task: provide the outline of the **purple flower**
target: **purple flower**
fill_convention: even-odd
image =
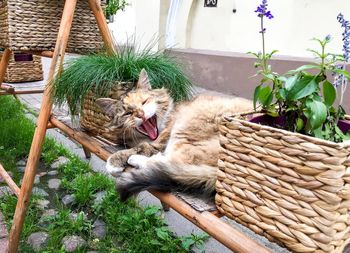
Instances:
[[[344,17],[340,12],[337,18],[338,21],[344,29],[344,32],[342,33],[343,39],[343,53],[345,61],[348,62],[350,59],[350,22],[344,19]]]
[[[274,18],[274,17],[271,13],[271,11],[268,11],[267,8],[267,0],[262,0],[262,2],[257,8],[255,11],[257,14],[258,12],[258,17],[264,17],[264,16],[270,19]]]
[[[330,41],[332,38],[330,34],[328,34],[325,38],[326,41]]]

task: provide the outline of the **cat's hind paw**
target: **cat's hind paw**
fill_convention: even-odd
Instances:
[[[145,169],[147,167],[147,163],[149,159],[150,158],[142,155],[131,155],[128,160],[128,164],[138,169]]]

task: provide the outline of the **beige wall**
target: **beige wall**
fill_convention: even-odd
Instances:
[[[174,22],[176,27],[172,35],[174,39],[173,48],[189,48],[237,52],[256,51],[260,50],[259,21],[254,11],[260,0],[218,0],[218,8],[203,8],[204,0],[178,0],[178,7]],[[269,0],[269,7],[276,18],[266,21],[267,33],[267,50],[277,49],[281,55],[310,56],[306,49],[316,45],[309,40],[314,37],[323,37],[330,33],[334,38],[330,47],[331,51],[341,53],[341,29],[336,19],[337,14],[341,11],[350,20],[350,3],[346,0]],[[158,47],[163,48],[165,44],[167,19],[168,10],[171,0],[130,0],[131,5],[129,11],[134,13],[134,29],[129,29],[130,34],[135,33],[137,41],[143,46],[156,36],[160,36]],[[120,23],[116,22],[110,26],[114,31]],[[120,17],[126,13],[118,13]],[[117,37],[123,37],[123,34],[117,35]],[[233,9],[238,10],[233,13]]]

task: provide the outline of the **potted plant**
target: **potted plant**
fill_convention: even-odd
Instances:
[[[105,15],[106,17],[111,23],[114,22],[114,15],[120,10],[124,10],[127,5],[130,5],[124,0],[107,0],[107,4],[105,8]]]
[[[327,53],[326,48],[331,39],[329,35],[323,40],[316,40],[320,46],[320,51],[312,50],[318,58],[319,62],[302,66],[283,75],[273,72],[268,63],[274,52],[266,53],[264,47],[262,53],[254,54],[257,58],[256,67],[260,68],[258,72],[262,78],[254,93],[254,106],[256,110],[258,101],[261,106],[257,117],[255,112],[226,117],[222,121],[220,127],[222,149],[220,154],[216,201],[219,210],[234,219],[271,240],[276,240],[295,252],[342,252],[350,237],[349,222],[350,196],[349,171],[350,161],[349,122],[343,121],[346,117],[341,105],[334,106],[337,92],[330,79],[332,73],[339,75],[336,80],[336,87],[339,83],[345,87],[346,81],[350,76],[344,67],[344,62],[349,59],[349,46],[350,24],[339,14],[338,19],[345,29],[344,36],[344,57]],[[261,31],[264,46],[265,35],[264,18],[273,18],[271,12],[267,10],[267,1],[263,0],[256,11],[261,22]],[[315,71],[312,75],[309,70]]]
[[[134,46],[129,45],[118,49],[116,53],[104,53],[82,56],[68,61],[63,72],[57,77],[53,83],[53,97],[56,104],[61,105],[67,102],[72,115],[80,115],[80,122],[83,127],[91,132],[102,136],[114,142],[118,143],[119,135],[110,130],[108,126],[111,120],[109,116],[101,110],[99,106],[95,103],[96,99],[102,97],[109,97],[117,100],[133,88],[135,83],[138,79],[141,70],[146,69],[153,88],[167,88],[170,94],[175,101],[183,100],[188,98],[190,94],[192,85],[190,81],[182,71],[182,66],[171,56],[161,51],[151,51],[151,47],[140,50],[136,50]]]

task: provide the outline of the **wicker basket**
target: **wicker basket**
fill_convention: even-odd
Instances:
[[[335,143],[250,122],[234,117],[225,117],[220,124],[220,143],[221,147],[218,174],[216,204],[219,210],[229,217],[250,228],[257,233],[266,236],[269,240],[278,242],[295,252],[342,252],[344,246],[348,243],[350,235],[350,219],[349,215],[350,201],[350,142]]]
[[[62,14],[64,4],[65,0],[0,0],[0,47],[9,48],[14,51],[19,51],[32,50],[36,51],[53,50],[55,45],[56,40]],[[79,53],[85,53],[95,51],[103,46],[102,40],[94,17],[89,7],[87,0],[79,0],[76,8],[67,51]]]
[[[4,81],[9,83],[22,82],[38,81],[43,80],[43,72],[42,68],[41,57],[37,56],[32,56],[32,60],[28,61],[15,61],[14,56],[12,53],[9,63],[5,76]],[[2,52],[0,52],[0,61],[2,56]]]
[[[89,92],[85,97],[83,102],[81,115],[80,119],[80,123],[83,128],[90,132],[94,135],[99,135],[117,144],[119,139],[123,133],[119,133],[118,129],[112,129],[108,126],[111,121],[111,118],[105,114],[95,102],[97,98],[93,92]],[[110,90],[108,97],[113,99],[120,100],[128,92],[134,87],[134,83],[130,82],[119,82]]]

